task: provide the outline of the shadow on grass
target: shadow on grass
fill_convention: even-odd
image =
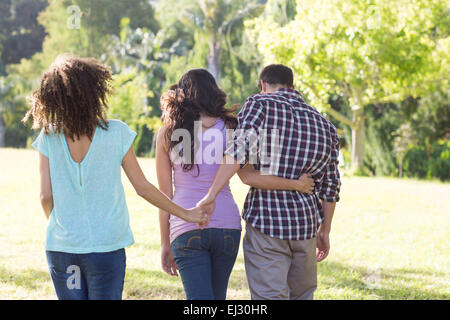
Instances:
[[[319,264],[318,268],[319,274],[319,286],[318,290],[323,298],[330,299],[341,298],[333,293],[333,289],[349,289],[350,291],[346,298],[353,299],[367,298],[390,299],[441,299],[446,300],[450,299],[450,295],[446,293],[444,285],[447,275],[442,272],[435,272],[424,270],[398,269],[381,268],[377,277],[373,270],[367,268],[350,266],[342,263],[327,261]],[[181,277],[172,277],[161,271],[149,270],[138,268],[127,268],[123,298],[128,299],[185,299]],[[38,290],[45,284],[51,282],[48,272],[32,269],[13,271],[0,266],[0,284],[4,283],[29,290]],[[230,279],[229,289],[248,291],[246,280],[245,270],[234,270]],[[440,284],[434,283],[438,278]]]
[[[132,246],[135,248],[142,248],[148,250],[160,251],[161,250],[161,246],[159,242],[137,242]]]
[[[172,277],[161,271],[148,270],[140,268],[127,268],[125,282],[123,298],[128,299],[184,299],[184,292],[180,276],[176,277]]]
[[[0,283],[6,283],[11,284],[17,287],[22,287],[26,289],[33,290],[40,288],[42,284],[50,282],[51,280],[49,273],[47,272],[31,269],[22,270],[18,271],[12,271],[0,266]]]
[[[443,292],[443,288],[437,288],[433,282],[435,278],[444,278],[448,275],[442,272],[433,272],[424,270],[392,269],[382,267],[378,270],[374,270],[362,267],[355,267],[340,263],[329,261],[318,264],[319,282],[319,290],[336,289],[350,289],[357,292],[359,297],[365,297],[369,298],[375,296],[380,299],[384,299],[388,300],[395,299],[433,299],[450,299],[449,295]]]
[[[436,278],[443,279],[447,276],[445,273],[422,270],[398,269],[381,268],[377,274],[374,270],[362,267],[356,267],[336,262],[327,261],[319,264],[318,268],[319,284],[318,292],[322,298],[329,299],[382,299],[386,300],[415,299],[443,299],[448,300],[450,296],[444,290],[443,285],[437,286],[434,282]],[[128,268],[125,285],[124,298],[131,299],[185,299],[181,277],[172,277],[161,271],[151,271],[139,268]],[[245,271],[234,269],[229,284],[229,289],[248,291]],[[332,291],[341,289],[349,291],[343,298],[341,294]]]
[[[123,299],[167,299],[172,300],[181,299],[185,300],[185,295],[180,275],[177,277],[170,276],[162,271],[147,270],[140,268],[128,268],[127,267]],[[244,270],[234,270],[229,282],[229,289],[240,290],[248,290]]]

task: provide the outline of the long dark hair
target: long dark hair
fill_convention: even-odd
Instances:
[[[221,118],[225,122],[229,128],[236,128],[237,124],[237,120],[233,112],[234,110],[225,108],[227,95],[218,86],[213,76],[206,69],[191,69],[182,76],[178,83],[171,86],[168,91],[161,96],[162,121],[165,127],[165,138],[167,146],[170,151],[180,142],[171,140],[172,133],[177,129],[184,129],[188,130],[191,136],[191,159],[185,159],[187,163],[183,163],[183,171],[190,171],[193,167],[195,163],[195,145],[194,122],[200,120],[200,112],[208,116]]]

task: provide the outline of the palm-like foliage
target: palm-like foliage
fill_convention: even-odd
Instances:
[[[24,92],[29,91],[29,84],[25,79],[16,78],[12,76],[0,77],[0,148],[5,146],[5,133],[6,125],[10,125],[18,121],[23,117],[26,106],[25,96]]]
[[[148,87],[159,93],[164,83],[165,77],[163,67],[163,63],[169,62],[171,54],[181,55],[186,49],[187,44],[182,40],[176,41],[168,46],[167,43],[167,34],[165,30],[161,30],[156,33],[140,28],[136,29],[131,29],[128,25],[130,20],[126,17],[122,22],[122,30],[119,36],[111,36],[111,41],[106,54],[102,54],[102,60],[112,67],[113,73],[130,72],[135,69],[138,73],[143,73]]]
[[[266,1],[262,0],[200,0],[185,7],[181,14],[181,18],[184,23],[196,29],[201,30],[202,35],[206,37],[209,45],[208,66],[208,70],[215,76],[216,80],[220,80],[220,56],[227,37],[231,34],[233,26],[247,19],[257,16],[263,12]]]
[[[1,76],[0,81],[0,148],[4,147],[5,145],[5,127],[4,116],[7,110],[10,110],[12,105],[10,98],[14,85],[12,81],[7,81],[7,78]]]

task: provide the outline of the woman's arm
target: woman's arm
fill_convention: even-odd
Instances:
[[[49,160],[46,156],[39,152],[40,179],[40,197],[41,205],[44,211],[46,217],[48,220],[54,207],[53,201],[50,172],[49,164]]]
[[[172,175],[172,167],[165,141],[164,128],[161,128],[157,134],[156,145],[156,170],[159,188],[161,192],[171,199],[173,198]],[[177,268],[171,252],[170,243],[170,232],[169,213],[161,209],[159,211],[160,232],[161,242],[161,262],[163,270],[170,275],[177,276]]]
[[[168,152],[165,146],[164,128],[161,128],[157,135],[156,146],[156,171],[158,182],[159,190],[171,199],[173,198],[172,177],[172,169],[170,160]],[[159,214],[161,237],[161,246],[170,245],[169,240],[169,212],[159,209]]]
[[[184,209],[173,202],[146,179],[139,165],[132,146],[130,148],[122,160],[122,166],[128,178],[132,184],[138,195],[157,207],[164,210],[189,222],[198,223],[205,223],[206,220],[203,214],[204,210],[198,207],[190,209]]]
[[[263,175],[258,171],[254,169],[253,165],[248,164],[237,172],[240,178],[243,183],[248,185],[259,189],[278,190],[294,190],[298,191],[302,193],[312,194],[314,190],[314,181],[308,174],[304,174],[298,179],[288,179],[280,177],[269,175]]]

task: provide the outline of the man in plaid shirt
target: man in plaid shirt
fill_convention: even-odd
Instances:
[[[247,277],[252,299],[312,299],[317,285],[317,272],[316,263],[326,258],[330,248],[329,235],[336,202],[339,201],[340,178],[338,168],[339,142],[335,126],[313,108],[305,103],[300,93],[293,89],[293,74],[291,69],[282,65],[269,65],[261,72],[259,80],[261,93],[248,98],[238,116],[239,124],[234,139],[225,152],[224,160],[208,193],[199,204],[212,213],[215,206],[215,197],[236,171],[244,183],[255,186],[253,175],[247,174],[252,170],[259,170],[261,179],[263,175],[268,174],[290,179],[298,179],[302,174],[309,173],[315,179],[315,191],[312,195],[290,190],[270,190],[251,187],[246,199],[243,212],[243,218],[246,222],[246,233],[243,244]],[[263,154],[262,131],[271,142],[266,148],[266,155],[270,158],[269,167],[261,156]],[[253,164],[240,168],[249,161]]]

